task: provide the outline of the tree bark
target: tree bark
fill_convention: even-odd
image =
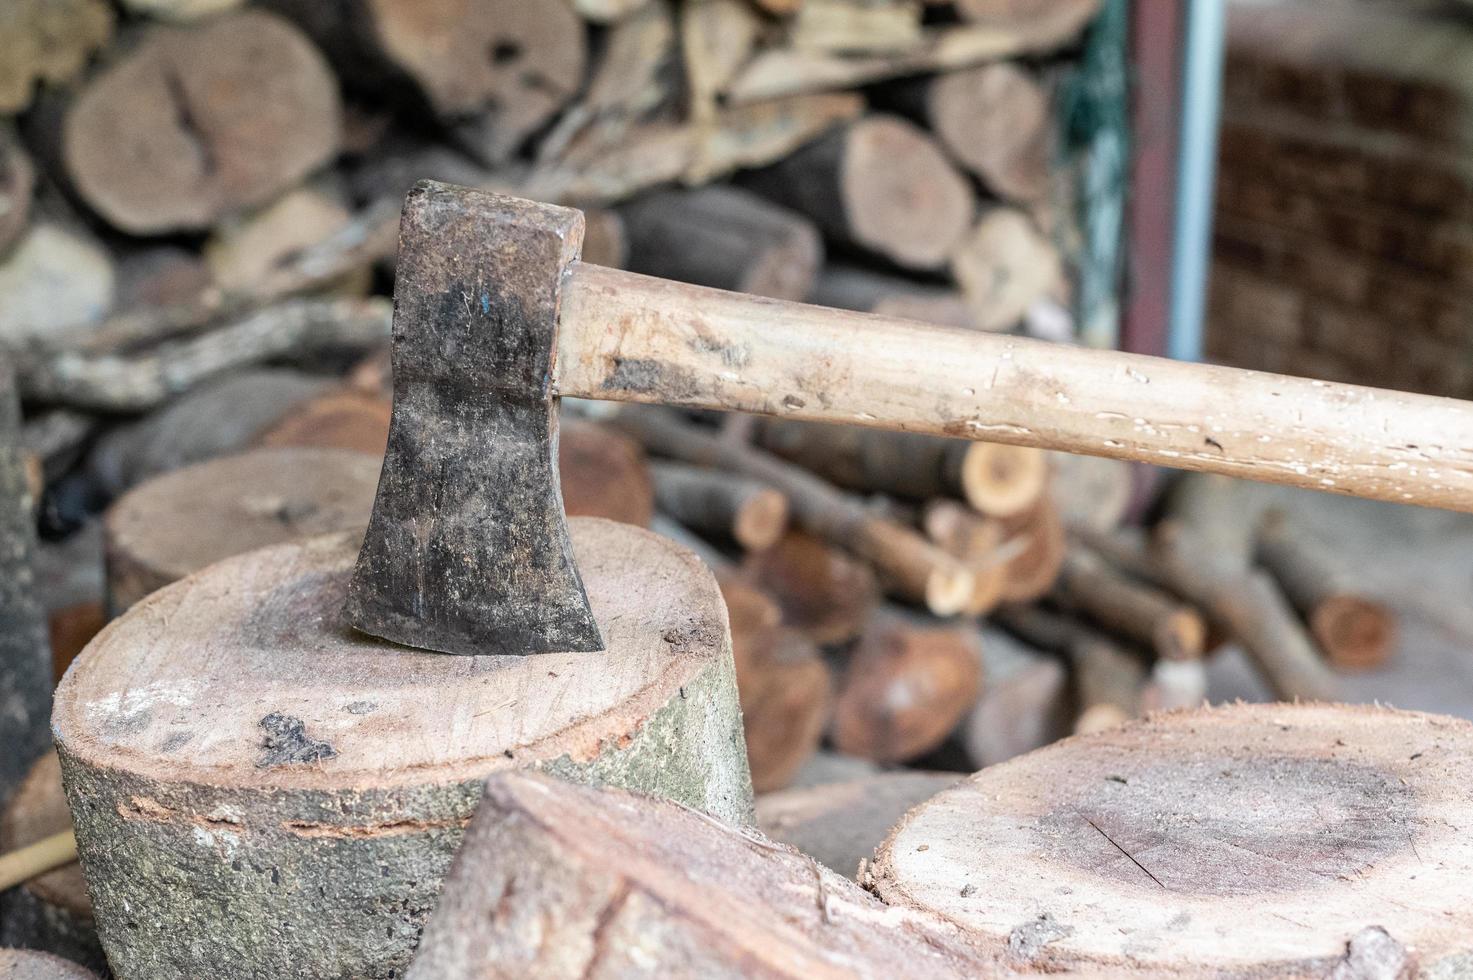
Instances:
[[[786,496],[759,481],[733,476],[722,471],[667,462],[655,462],[650,469],[657,507],[683,525],[715,539],[733,541],[745,551],[760,551],[774,546],[787,531],[789,509]]]
[[[1207,631],[1204,620],[1197,611],[1155,588],[1133,580],[1114,569],[1099,556],[1077,544],[1068,548],[1053,594],[1056,604],[1090,618],[1103,629],[1153,651],[1160,658],[1170,660],[1194,660],[1203,656]]]
[[[604,653],[461,658],[397,648],[344,629],[338,617],[359,541],[355,535],[328,536],[240,555],[153,595],[116,622],[73,667],[58,690],[54,730],[100,936],[119,975],[208,980],[252,975],[383,978],[403,974],[489,771],[531,767],[577,781],[620,785],[672,798],[735,823],[750,819],[751,800],[725,613],[715,582],[693,557],[648,532],[611,522],[575,519],[570,525],[585,584],[608,643]],[[230,916],[218,915],[219,895],[230,895]]]

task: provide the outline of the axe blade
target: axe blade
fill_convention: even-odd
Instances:
[[[557,464],[557,414],[552,385],[560,295],[564,275],[581,249],[584,225],[581,212],[424,180],[408,194],[401,221],[394,306],[392,358],[394,401],[388,444],[375,503],[344,609],[347,620],[361,631],[408,646],[454,654],[489,655],[599,650],[604,647],[577,570],[566,528]]]

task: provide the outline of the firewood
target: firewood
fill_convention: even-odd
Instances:
[[[1123,522],[1134,500],[1135,480],[1131,464],[1109,458],[1053,452],[1047,454],[1051,473],[1049,492],[1066,527],[1084,527],[1099,531],[1113,530]]]
[[[4,254],[26,228],[29,220],[36,174],[34,166],[21,144],[12,126],[8,123],[0,123],[0,255]]]
[[[928,116],[934,130],[950,152],[1000,197],[1025,202],[1036,201],[1047,192],[1051,161],[1054,115],[1047,91],[1031,73],[1013,63],[1001,62],[939,76],[927,92]]]
[[[867,250],[905,267],[922,270],[940,269],[965,235],[975,207],[973,191],[928,135],[899,117],[876,115],[858,121],[801,149],[766,170],[747,176],[747,182],[767,196],[812,217],[826,236],[848,245]]]
[[[1353,581],[1352,572],[1312,535],[1294,524],[1281,512],[1272,510],[1258,528],[1257,556],[1304,619],[1322,651],[1333,665],[1344,670],[1370,670],[1385,662],[1394,647],[1397,622],[1395,613],[1385,604],[1366,595],[1363,588]]]
[[[1017,539],[1023,543],[1006,564],[1001,600],[1005,602],[1018,603],[1033,601],[1047,595],[1056,581],[1063,563],[1067,545],[1065,529],[1051,500],[1045,495],[1033,508],[1021,515],[1002,519],[1005,537],[1009,541]]]
[[[1237,479],[1216,474],[1188,474],[1178,480],[1166,498],[1165,515],[1189,532],[1193,541],[1202,547],[1202,557],[1226,569],[1242,571],[1253,563],[1255,530],[1261,520],[1263,504],[1252,486]]]
[[[848,655],[839,683],[830,734],[833,744],[841,751],[884,764],[909,761],[941,745],[977,700],[982,686],[978,640],[970,628],[926,621],[892,610],[878,613],[867,627],[854,651]]]
[[[731,540],[747,551],[763,550],[776,544],[788,529],[788,501],[780,492],[760,482],[715,470],[659,461],[650,467],[657,507],[685,526],[722,540]]]
[[[761,20],[749,0],[702,0],[684,5],[680,21],[681,42],[692,120],[709,123],[718,113],[718,97],[749,57],[762,27]]]
[[[203,19],[241,6],[244,0],[121,0],[123,6],[131,13],[155,17],[162,20],[179,22]]]
[[[955,784],[961,777],[955,773],[907,770],[888,772],[853,781],[782,790],[757,797],[757,825],[769,838],[795,848],[848,878],[855,879],[862,864],[873,859],[874,852],[908,810]]]
[[[806,0],[798,8],[788,31],[788,40],[797,50],[859,54],[887,54],[912,50],[921,44],[921,3],[917,0]]]
[[[106,960],[97,936],[88,893],[80,865],[73,860],[6,893],[3,904],[5,915],[0,921],[0,944],[47,951],[95,970],[106,968]],[[60,766],[55,752],[48,752],[36,762],[0,816],[0,851],[10,852],[72,829],[72,822],[63,791]]]
[[[759,450],[725,443],[665,411],[636,409],[620,412],[615,423],[641,440],[650,451],[695,464],[724,467],[770,484],[788,497],[794,521],[804,530],[863,557],[874,565],[884,586],[895,594],[921,604],[939,616],[959,613],[971,598],[974,582],[972,573],[961,563],[906,526],[873,514],[861,501],[838,490],[799,467]]]
[[[609,23],[623,19],[646,5],[650,0],[572,0],[573,7],[578,14],[586,19],[595,23]]]
[[[819,273],[808,300],[820,305],[890,316],[903,317],[941,325],[971,328],[975,326],[968,304],[955,288],[923,283],[907,278],[829,262]]]
[[[878,584],[870,567],[815,536],[790,529],[772,548],[748,554],[742,566],[744,574],[781,604],[784,621],[800,631],[820,646],[830,647],[846,643],[859,635],[879,600]]]
[[[1194,660],[1203,656],[1207,630],[1202,616],[1194,609],[1160,590],[1125,576],[1096,554],[1075,543],[1067,548],[1061,571],[1052,593],[1055,603],[1064,608],[1083,615],[1105,630],[1153,651],[1157,657],[1169,660]]]
[[[640,526],[648,526],[654,513],[654,489],[644,452],[636,441],[601,424],[579,420],[564,420],[560,427],[559,468],[565,512],[571,516],[600,517]]]
[[[34,514],[26,479],[24,457],[19,444],[20,424],[19,400],[8,368],[0,363],[0,743],[7,747],[0,754],[0,800],[6,799],[48,743],[47,719],[51,708],[51,663],[45,621],[36,588],[33,562],[36,548]]]
[[[1005,207],[994,207],[984,213],[973,228],[957,246],[951,258],[951,271],[966,296],[978,327],[984,330],[1002,330],[1015,326],[1031,306],[1046,296],[1062,280],[1060,253],[1038,230],[1024,212]]]
[[[1072,42],[1100,8],[1100,0],[1054,0],[1040,16],[1008,24],[976,23],[923,29],[920,44],[898,54],[858,57],[786,47],[771,48],[756,55],[728,87],[727,96],[734,104],[784,96],[853,88],[887,79],[959,69],[989,61],[1054,51]]]
[[[52,609],[48,615],[48,631],[54,680],[58,681],[75,658],[106,624],[108,617],[105,604],[98,600],[90,600]]]
[[[392,404],[389,398],[347,388],[330,390],[294,405],[252,440],[255,445],[270,447],[322,448],[352,450],[381,457],[386,447]]]
[[[153,592],[222,559],[273,544],[336,531],[360,531],[367,526],[381,462],[371,455],[343,450],[282,448],[256,450],[190,466],[142,483],[111,505],[104,518],[108,605],[115,616]]]
[[[135,235],[204,228],[237,209],[266,202],[335,155],[342,121],[337,83],[321,54],[290,24],[260,11],[241,11],[190,28],[153,26],[139,43],[88,81],[67,109],[61,134],[65,171],[81,198],[115,227]]]
[[[258,211],[226,220],[219,225],[204,246],[203,253],[215,283],[228,292],[246,292],[302,249],[323,241],[346,226],[350,219],[349,211],[334,195],[316,187],[301,187],[289,191]],[[365,267],[356,270],[360,277],[369,270]]]
[[[193,302],[203,293],[214,288],[214,280],[206,260],[196,251],[172,245],[149,245],[141,248],[121,250],[116,256],[117,310],[132,312]],[[89,335],[88,342],[96,338]]]
[[[922,525],[928,537],[941,548],[964,562],[973,572],[975,581],[972,597],[964,611],[968,615],[983,615],[996,606],[1006,589],[1007,566],[1012,558],[1026,542],[1021,538],[1005,540],[1006,534],[1002,524],[954,501],[938,497],[925,507],[922,518]]]
[[[624,222],[616,210],[604,208],[588,208],[584,210],[585,222],[585,234],[581,261],[612,268],[626,268],[628,264],[629,244]]]
[[[0,114],[11,115],[25,110],[31,103],[38,84],[62,85],[73,80],[85,66],[93,52],[107,44],[113,33],[114,13],[104,0],[11,0],[0,8]]]
[[[75,664],[58,689],[53,725],[98,930],[120,976],[183,978],[402,976],[488,773],[519,767],[546,767],[567,779],[639,787],[735,822],[750,820],[751,800],[724,606],[712,577],[688,554],[651,533],[615,522],[573,518],[570,537],[607,646],[602,653],[465,658],[408,650],[344,629],[339,613],[362,535],[348,533],[266,548],[225,560],[150,596],[113,623]],[[231,915],[217,915],[216,895],[231,895]],[[162,862],[169,875],[145,873]],[[201,847],[202,832],[221,844]]]
[[[1182,661],[1157,660],[1151,667],[1150,676],[1141,694],[1141,707],[1143,713],[1198,707],[1207,702],[1208,675],[1205,660]]]
[[[107,496],[116,496],[152,476],[247,448],[296,406],[335,387],[330,380],[285,369],[262,369],[242,372],[206,384],[140,421],[111,430],[97,442],[86,463],[90,475]]]
[[[823,245],[815,228],[805,218],[749,192],[729,186],[711,186],[697,189],[656,191],[628,203],[619,210],[629,241],[628,268],[632,271],[704,285],[783,299],[805,300],[823,259]]]
[[[392,306],[383,296],[358,299],[295,299],[259,309],[196,337],[167,342],[137,356],[57,354],[32,365],[23,377],[25,394],[38,400],[106,411],[144,411],[226,372],[284,356],[324,350],[360,351],[381,342],[389,333]]]
[[[756,793],[784,788],[816,749],[828,718],[831,696],[830,672],[812,642],[782,624],[782,612],[775,601],[759,590],[728,575],[719,577],[731,625],[733,654],[752,784]]]
[[[1027,643],[1062,655],[1070,662],[1078,710],[1074,724],[1074,733],[1083,734],[1116,726],[1141,713],[1140,701],[1146,670],[1144,660],[1082,623],[1041,607],[1012,605],[1000,608],[994,615],[996,621]]]
[[[1001,517],[1023,513],[1037,502],[1047,483],[1047,465],[1041,451],[1026,448],[925,436],[852,426],[766,420],[756,433],[759,446],[798,463],[842,487],[890,494],[909,499],[927,499],[938,496],[961,496],[983,513]]]
[[[793,786],[799,788],[862,779],[878,774],[883,770],[871,761],[825,749],[821,749],[807,761],[794,778]]]
[[[97,980],[98,975],[68,960],[38,951],[22,949],[0,949],[0,972],[10,980]]]
[[[1081,975],[1376,977],[1434,976],[1457,972],[1467,960],[1473,928],[1468,852],[1463,834],[1473,728],[1464,720],[1357,705],[1241,705],[1160,715],[1092,736],[1071,739],[977,774],[912,811],[878,852],[868,884],[890,905],[945,916],[986,952],[1004,955],[1015,972]],[[1399,949],[1397,965],[1377,964],[1364,948],[1374,944]],[[1027,874],[997,874],[997,868],[1027,867]],[[1385,901],[1385,895],[1415,896],[1417,901]],[[1236,939],[1250,922],[1254,941]]]
[[[623,976],[804,978],[842,976],[865,980],[898,976],[955,977],[984,975],[992,971],[948,925],[936,919],[888,909],[853,882],[753,830],[729,827],[689,808],[612,789],[596,790],[529,773],[505,773],[491,777],[407,978],[535,976],[547,980]]]
[[[12,349],[42,343],[65,345],[98,325],[114,306],[117,280],[111,256],[95,239],[79,230],[48,221],[34,223],[0,260],[0,348]]]
[[[962,745],[973,767],[980,769],[1037,749],[1067,735],[1073,723],[1069,677],[1060,660],[995,627],[984,626],[981,631],[983,693],[958,729]]]

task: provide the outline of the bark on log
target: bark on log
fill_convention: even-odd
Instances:
[[[95,970],[106,970],[107,962],[96,932],[89,898],[80,865],[74,861],[0,895],[0,944],[45,951]],[[55,752],[48,752],[37,761],[5,809],[0,822],[0,851],[8,852],[71,829],[71,820],[63,790],[60,765]]]
[[[349,388],[342,388],[327,391],[293,406],[273,424],[254,438],[254,444],[269,447],[341,449],[382,456],[386,447],[392,404],[389,398]]]
[[[787,495],[795,522],[807,532],[859,555],[874,565],[884,586],[899,596],[923,604],[937,616],[959,613],[970,599],[974,584],[972,573],[956,560],[907,527],[878,516],[857,499],[843,493],[796,466],[759,450],[728,444],[665,411],[637,408],[620,412],[614,422],[639,439],[651,452],[701,465],[725,467],[766,482]]]
[[[949,925],[884,906],[852,882],[760,834],[727,827],[684,807],[621,792],[568,785],[533,774],[507,773],[491,778],[406,980],[534,976],[548,980],[645,975],[679,977],[758,977],[770,980],[841,976],[866,980],[911,975],[944,978],[984,975],[990,965],[972,956]]]
[[[489,772],[528,766],[578,781],[619,785],[670,797],[735,823],[750,819],[751,801],[725,614],[715,583],[694,558],[648,532],[607,521],[574,519],[569,526],[585,584],[608,646],[599,655],[486,656],[472,660],[393,647],[345,629],[338,618],[359,539],[344,534],[279,546],[232,558],[151,596],[113,624],[76,663],[58,689],[55,734],[99,933],[119,975],[207,980],[255,975],[384,978],[402,975]],[[216,914],[219,895],[230,895],[231,916]]]
[[[67,960],[44,953],[29,950],[11,949],[0,949],[0,973],[10,980],[97,980],[97,974]]]
[[[568,516],[599,517],[644,527],[649,525],[654,513],[654,490],[645,453],[635,440],[606,426],[588,421],[568,419],[561,423],[559,437],[559,473],[565,512]]]
[[[1385,662],[1394,647],[1396,632],[1396,615],[1387,605],[1367,596],[1349,568],[1311,534],[1293,525],[1281,511],[1268,513],[1258,530],[1257,557],[1283,590],[1287,598],[1309,625],[1310,631],[1332,665],[1344,670],[1370,670]]]
[[[1098,555],[1078,545],[1068,547],[1053,593],[1055,603],[1092,620],[1103,629],[1153,651],[1157,657],[1169,660],[1199,660],[1204,652],[1207,630],[1203,618],[1196,610],[1155,588],[1131,579],[1112,567]]]
[[[628,270],[713,287],[783,299],[806,300],[823,257],[822,241],[813,225],[801,216],[749,192],[730,186],[710,186],[698,189],[658,191],[635,200],[620,209],[629,244]]]
[[[115,18],[111,7],[103,0],[12,0],[0,7],[0,115],[16,114],[28,108],[40,83],[59,86],[69,82],[81,72],[93,52],[106,44],[112,36]]]
[[[153,26],[136,46],[89,81],[66,111],[61,139],[65,171],[83,200],[118,229],[134,234],[203,229],[235,210],[267,201],[334,156],[340,139],[341,111],[337,82],[320,53],[292,25],[261,11],[242,11],[190,28]]]
[[[1030,511],[1018,516],[1002,520],[1006,541],[1020,541],[1020,547],[1006,565],[1001,599],[1005,602],[1024,603],[1042,598],[1052,589],[1061,569],[1067,545],[1064,527],[1050,499],[1045,495]]]
[[[747,176],[747,182],[766,196],[811,217],[828,238],[870,251],[902,266],[922,270],[940,269],[965,235],[976,204],[971,188],[927,134],[897,116],[871,115],[806,146],[769,169]]]
[[[911,812],[881,849],[873,867],[872,889],[891,905],[943,915],[1019,972],[1173,976],[1456,976],[1473,954],[1473,850],[1463,833],[1469,806],[1464,789],[1473,773],[1473,727],[1463,720],[1370,707],[1246,705],[1172,713],[1058,744],[977,774]],[[1381,939],[1414,951],[1421,968],[1364,971],[1362,957],[1372,923]],[[1026,865],[1028,874],[997,875],[996,868]],[[1414,901],[1386,901],[1387,895],[1416,896]],[[1240,941],[1246,926],[1255,939]]]
[[[1068,734],[1073,723],[1068,673],[1058,659],[1024,643],[1000,629],[984,626],[981,632],[983,693],[959,728],[961,742],[974,768],[982,769],[1054,742]]]
[[[879,588],[872,569],[838,548],[802,531],[790,530],[771,548],[749,554],[742,566],[743,574],[780,603],[785,623],[799,630],[821,647],[833,647],[849,642],[860,634],[879,600]]]
[[[1034,76],[1014,63],[1000,62],[938,76],[929,86],[925,97],[930,125],[950,153],[1000,197],[1023,202],[1038,201],[1048,191],[1053,149],[1051,138],[1055,119],[1047,92]]]
[[[951,272],[965,294],[978,328],[991,331],[1004,330],[1015,326],[1033,304],[1046,297],[1062,280],[1063,273],[1059,251],[1038,230],[1025,213],[1008,207],[995,207],[985,212],[970,231],[957,244],[951,255]]]
[[[954,288],[921,283],[912,279],[829,262],[820,272],[807,301],[824,306],[905,318],[946,326],[976,328],[970,309],[961,293]]]
[[[839,683],[830,734],[831,740],[840,751],[884,764],[909,761],[941,745],[976,701],[981,690],[980,652],[974,631],[966,627],[926,622],[899,612],[881,612],[871,621],[855,650],[848,657]]]
[[[20,406],[8,367],[0,363],[0,746],[0,800],[7,799],[49,742],[47,723],[51,708],[52,671],[45,619],[36,589],[34,562],[36,549],[34,511],[26,480],[24,456],[20,444]]]
[[[1007,606],[995,613],[996,621],[1029,644],[1050,650],[1067,658],[1071,665],[1077,704],[1074,733],[1085,734],[1117,726],[1139,714],[1146,671],[1144,661],[1083,624],[1039,607]]]
[[[94,239],[80,230],[43,220],[32,225],[0,262],[0,349],[17,349],[25,346],[70,344],[97,328],[113,307],[116,299],[116,271],[110,254]]]
[[[780,492],[758,481],[711,469],[657,461],[650,468],[657,507],[683,525],[714,539],[733,541],[745,551],[759,551],[774,546],[788,530],[788,501]]]
[[[853,880],[906,812],[962,779],[958,773],[905,770],[878,774],[864,779],[783,790],[758,796],[756,806],[758,827],[772,839],[796,849]]]
[[[371,513],[381,462],[369,454],[333,449],[263,448],[183,468],[146,481],[116,501],[106,512],[104,523],[108,608],[116,616],[160,588],[226,558],[271,545],[330,532],[351,531],[361,534]]]
[[[21,235],[27,226],[31,209],[31,200],[35,185],[35,168],[22,146],[14,129],[9,123],[0,123],[0,255],[4,254]]]

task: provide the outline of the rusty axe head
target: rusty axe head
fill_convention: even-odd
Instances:
[[[512,654],[600,650],[603,645],[579,576],[566,529],[557,463],[557,412],[552,390],[561,283],[581,248],[584,226],[581,212],[433,182],[421,182],[408,194],[401,220],[392,331],[393,409],[388,444],[377,496],[344,611],[350,623],[364,632],[406,645],[454,654]]]

